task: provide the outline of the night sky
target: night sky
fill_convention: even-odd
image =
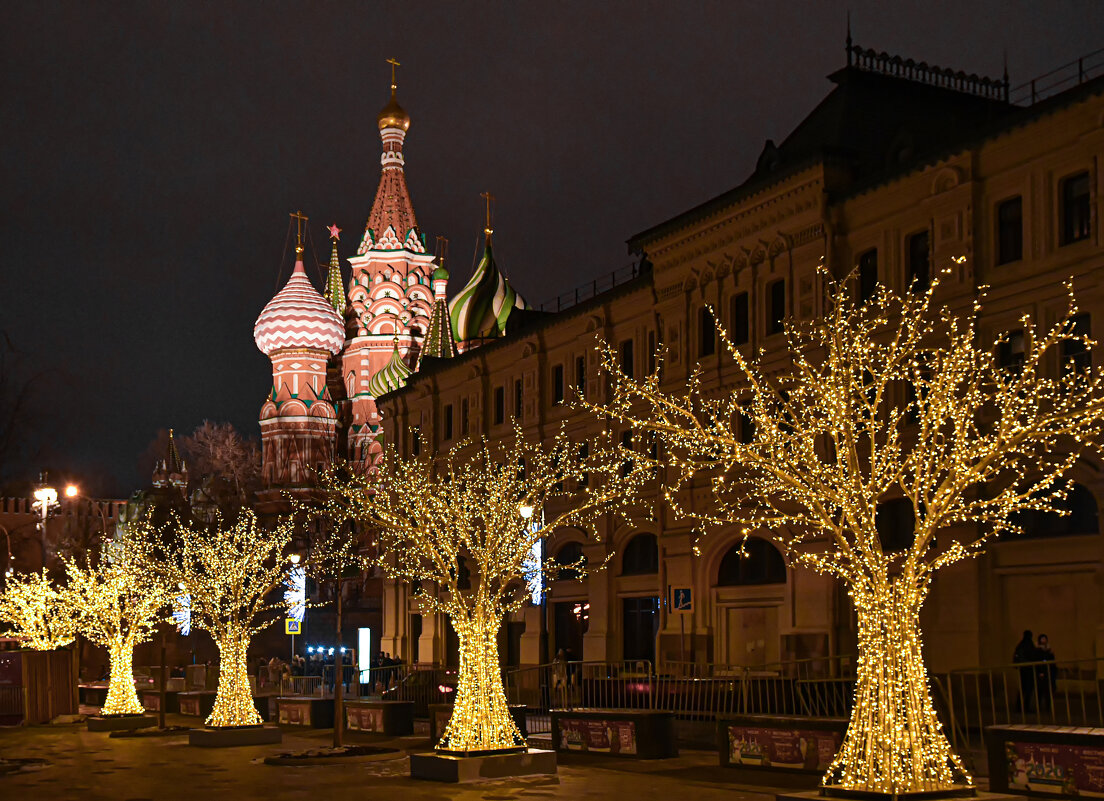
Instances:
[[[30,361],[52,372],[30,439],[39,451],[27,474],[46,464],[83,473],[93,492],[126,494],[149,481],[136,465],[160,427],[189,432],[206,417],[257,435],[256,416],[270,384],[270,364],[252,342],[252,322],[291,270],[285,247],[289,211],[308,213],[317,260],[329,260],[324,224],[342,226],[341,255],[353,255],[368,215],[380,172],[376,114],[388,99],[388,56],[399,59],[399,99],[413,119],[405,149],[408,182],[422,232],[451,239],[452,293],[467,280],[482,223],[482,191],[496,194],[496,257],[519,291],[534,304],[631,262],[623,242],[630,236],[739,183],[750,173],[766,138],[782,139],[831,88],[825,76],[844,64],[845,11],[850,7],[855,43],[944,66],[999,77],[1005,52],[1014,86],[1104,44],[1104,3],[928,2],[893,4],[850,2],[419,3],[415,2],[5,3],[3,13],[0,106],[0,326]]]

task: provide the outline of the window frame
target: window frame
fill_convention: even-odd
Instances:
[[[1023,260],[1024,244],[1023,205],[1023,195],[1015,195],[1006,198],[996,204],[994,213],[995,221],[995,262],[997,266],[1016,263]],[[1015,239],[1016,243],[1014,250],[1014,254],[1005,252],[1005,244],[1011,244],[1013,237],[1009,236],[1006,239],[1005,221],[1002,216],[1004,209],[1008,208],[1015,203],[1018,207],[1018,235]]]

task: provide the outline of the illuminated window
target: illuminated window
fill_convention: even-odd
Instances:
[[[1061,244],[1066,245],[1089,238],[1091,211],[1089,173],[1083,172],[1063,180],[1061,184]]]
[[[1023,237],[1022,198],[1018,196],[1001,202],[997,208],[997,264],[1000,265],[1021,260],[1023,256]]]
[[[766,540],[756,537],[749,537],[746,542],[733,545],[722,558],[718,571],[717,586],[735,586],[777,584],[785,584],[787,579],[785,562],[779,551]]]

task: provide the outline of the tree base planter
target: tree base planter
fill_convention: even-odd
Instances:
[[[970,798],[976,801],[1026,801],[1025,796],[981,791],[965,786],[957,786],[947,790],[901,793],[897,794],[843,789],[835,787],[823,787],[817,790],[779,794],[775,796],[776,801],[811,801],[829,798],[841,798],[860,799],[864,801],[928,801],[932,799],[963,798]]]
[[[841,718],[802,718],[789,716],[735,715],[720,718],[717,723],[717,743],[720,766],[732,769],[737,780],[753,784],[766,784],[797,789],[815,789],[820,787],[823,776],[839,749],[848,721]]]
[[[1099,728],[1033,725],[986,726],[985,739],[988,755],[990,788],[995,792],[1019,793],[1026,796],[1070,799],[1100,795],[1104,790],[1101,786],[1101,767],[1104,756],[1104,731]]]
[[[407,701],[352,700],[344,702],[347,730],[388,735],[389,736],[408,736],[414,734],[414,703]]]
[[[463,783],[535,775],[554,775],[557,771],[556,752],[532,748],[506,753],[485,753],[460,756],[439,752],[410,754],[410,775],[412,779],[452,783]]]
[[[293,697],[281,696],[276,701],[278,710],[277,721],[281,726],[292,726],[323,729],[334,727],[334,700],[330,698],[326,699],[314,697]]]
[[[552,746],[558,751],[576,752],[643,759],[659,759],[678,757],[678,749],[674,729],[674,716],[672,712],[655,710],[607,709],[579,709],[575,710],[551,710]]]
[[[216,698],[216,692],[203,690],[177,693],[177,704],[180,715],[201,717],[205,719],[212,713]]]
[[[264,725],[217,728],[206,727],[199,729],[193,729],[189,734],[189,745],[199,747],[208,747],[213,748],[257,745],[278,744],[282,742],[282,731],[277,727]]]
[[[138,729],[157,726],[157,718],[152,715],[137,715],[89,716],[87,723],[88,732],[107,732]]]
[[[159,711],[161,697],[159,690],[143,690],[139,692],[139,699],[145,709],[149,712],[155,712]],[[165,695],[166,704],[165,709],[166,713],[180,713],[179,692],[166,690]]]
[[[436,744],[443,735],[453,712],[454,704],[449,703],[445,704],[428,704],[431,743]],[[510,715],[523,738],[528,738],[527,721],[527,706],[523,704],[509,704]]]

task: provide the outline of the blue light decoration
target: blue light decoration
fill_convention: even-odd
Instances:
[[[543,539],[536,539],[522,565],[523,575],[528,588],[531,602],[535,605],[540,605],[543,597],[544,587],[542,566],[543,562]],[[529,524],[529,532],[534,533],[542,527],[543,512],[541,510],[539,518],[534,516]]]
[[[288,610],[287,615],[289,620],[295,620],[301,624],[305,617],[305,602],[306,580],[305,568],[296,567],[291,570],[288,578],[284,595],[284,600]]]
[[[174,606],[172,614],[172,619],[181,635],[186,636],[190,636],[190,620],[191,616],[190,603],[190,594],[184,594],[177,596],[174,600]]]

